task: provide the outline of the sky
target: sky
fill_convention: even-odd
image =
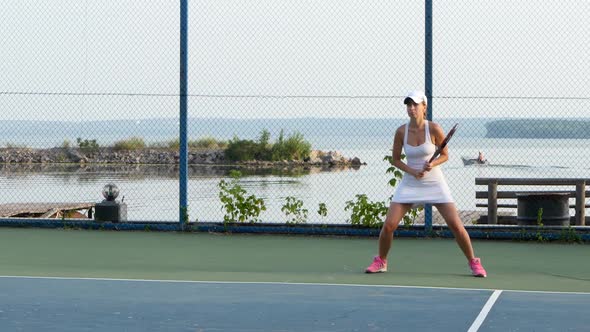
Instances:
[[[418,1],[304,0],[293,1],[275,0],[189,0],[189,94],[189,117],[395,117],[405,113],[401,99],[409,90],[424,88],[424,4]],[[178,116],[179,6],[178,1],[84,0],[3,0],[0,15],[0,120],[63,120],[134,119]],[[590,0],[542,1],[505,0],[487,1],[434,1],[433,16],[433,113],[440,117],[590,117],[590,35],[587,23],[590,19]]]

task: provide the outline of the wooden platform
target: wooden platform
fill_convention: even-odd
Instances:
[[[0,204],[0,218],[18,217],[29,218],[92,218],[92,211],[96,203],[74,203],[70,202],[68,203],[16,203]]]

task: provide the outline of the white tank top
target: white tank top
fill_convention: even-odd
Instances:
[[[408,131],[409,123],[406,125],[405,130],[403,146],[407,159],[407,165],[411,168],[421,171],[426,161],[430,159],[436,150],[436,146],[432,142],[429,129],[429,121],[425,121],[425,142],[418,146],[412,146],[407,143],[408,135]]]

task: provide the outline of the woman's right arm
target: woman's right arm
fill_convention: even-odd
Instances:
[[[392,152],[392,160],[393,160],[392,164],[397,168],[417,178],[422,177],[418,175],[421,173],[411,168],[405,163],[401,159],[402,150],[403,146],[403,141],[405,132],[404,130],[404,126],[397,129],[394,138],[394,142]]]

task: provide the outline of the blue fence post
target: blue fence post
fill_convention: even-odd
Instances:
[[[432,0],[425,0],[425,93],[428,99],[427,118],[428,120],[432,120],[433,109],[432,86],[432,10]],[[426,204],[424,208],[425,222],[425,231],[430,232],[432,229],[432,204]]]
[[[187,108],[187,83],[188,77],[187,73],[188,55],[187,43],[188,19],[188,0],[181,0],[180,3],[180,104],[180,113],[179,118],[180,125],[179,132],[180,137],[179,158],[179,217],[180,229],[184,229],[185,225],[188,220],[187,183],[188,179],[188,142],[187,123],[188,119]]]

